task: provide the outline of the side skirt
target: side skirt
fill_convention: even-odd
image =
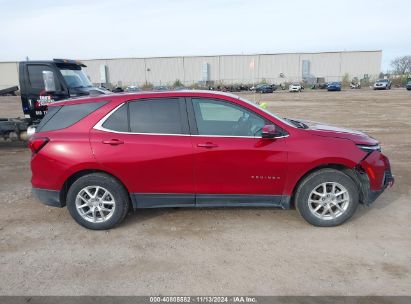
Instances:
[[[282,195],[250,195],[246,194],[240,195],[200,194],[168,194],[146,193],[131,193],[131,197],[134,208],[155,208],[178,207],[270,207],[286,209],[290,209],[290,196]]]

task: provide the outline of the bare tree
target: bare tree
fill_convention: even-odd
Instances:
[[[400,75],[404,75],[411,74],[411,56],[401,56],[403,57],[398,57],[393,60],[392,59],[391,65],[393,74]]]

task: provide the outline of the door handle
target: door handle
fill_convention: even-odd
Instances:
[[[197,147],[205,148],[209,149],[218,147],[218,145],[211,142],[207,142],[202,144],[197,144]]]
[[[113,146],[117,145],[124,144],[124,141],[117,139],[113,139],[109,140],[103,140],[102,143],[105,144],[113,145]]]

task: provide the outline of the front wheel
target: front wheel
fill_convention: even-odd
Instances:
[[[315,226],[330,227],[339,225],[351,218],[357,208],[359,200],[358,190],[353,180],[348,176],[342,172],[334,169],[324,169],[317,171],[305,178],[298,188],[295,197],[296,207],[298,211],[306,221]]]

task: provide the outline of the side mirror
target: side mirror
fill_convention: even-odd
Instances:
[[[272,139],[275,138],[276,134],[276,129],[275,125],[265,125],[262,129],[262,138]]]
[[[48,92],[54,92],[56,91],[56,87],[54,77],[54,73],[51,71],[44,71],[42,72],[45,91]]]

